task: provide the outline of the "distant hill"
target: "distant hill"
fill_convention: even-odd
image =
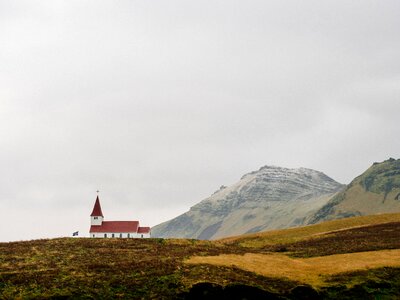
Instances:
[[[367,215],[381,213],[400,212],[400,159],[396,160],[392,158],[380,163],[375,163],[361,175],[357,177],[349,184],[345,190],[339,193],[307,220],[307,223],[312,224],[323,221],[355,216]]]
[[[271,166],[264,166],[258,170],[244,175],[238,183],[228,187],[223,186],[211,196],[194,206],[187,212],[173,219],[152,228],[152,234],[156,237],[174,237],[204,239],[213,239],[246,233],[263,231],[268,229],[285,228],[304,224],[308,218],[323,207],[334,194],[346,187],[321,172],[305,168],[293,169]]]

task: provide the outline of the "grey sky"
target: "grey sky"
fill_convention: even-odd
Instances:
[[[308,167],[322,171],[339,182],[347,183],[374,162],[400,155],[400,1],[186,1],[36,1],[0,0],[0,241],[71,235],[76,230],[87,236],[90,213],[99,188],[105,219],[139,219],[143,225],[152,226],[174,217],[209,195],[221,185],[231,185],[244,174],[267,164],[289,167]]]

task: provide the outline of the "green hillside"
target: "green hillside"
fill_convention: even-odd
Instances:
[[[353,184],[361,184],[364,188],[367,191],[379,194],[383,193],[385,198],[386,198],[389,193],[396,189],[400,189],[400,159],[396,160],[392,158],[381,163],[374,163],[367,171],[357,178],[355,179]],[[399,201],[400,192],[396,194],[395,199]]]
[[[346,189],[335,196],[322,208],[309,218],[308,224],[313,224],[324,221],[349,217],[382,213],[400,212],[400,159],[396,160],[392,158],[380,163],[375,163],[362,174],[354,179],[347,187]]]
[[[314,299],[350,299],[378,297],[393,299],[400,293],[400,242],[398,238],[400,227],[400,214],[352,218],[293,229],[268,232],[216,241],[145,239],[101,239],[69,238],[0,243],[0,299],[35,299],[58,298],[105,299],[115,298],[128,299],[197,299],[212,299],[210,295],[223,299],[241,299],[245,296],[249,299],[258,299],[262,297],[272,299],[298,299],[302,295],[313,295]]]

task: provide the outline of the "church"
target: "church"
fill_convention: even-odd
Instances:
[[[93,210],[90,216],[91,218],[90,237],[95,238],[150,238],[151,234],[151,230],[150,227],[139,227],[139,221],[104,221],[104,216],[101,207],[99,197],[97,196],[94,206]]]

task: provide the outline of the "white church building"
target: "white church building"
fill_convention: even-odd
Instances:
[[[139,227],[139,221],[104,221],[104,215],[103,215],[99,199],[97,195],[93,210],[90,216],[91,220],[90,237],[95,238],[150,238],[151,234],[151,230],[150,227]]]

